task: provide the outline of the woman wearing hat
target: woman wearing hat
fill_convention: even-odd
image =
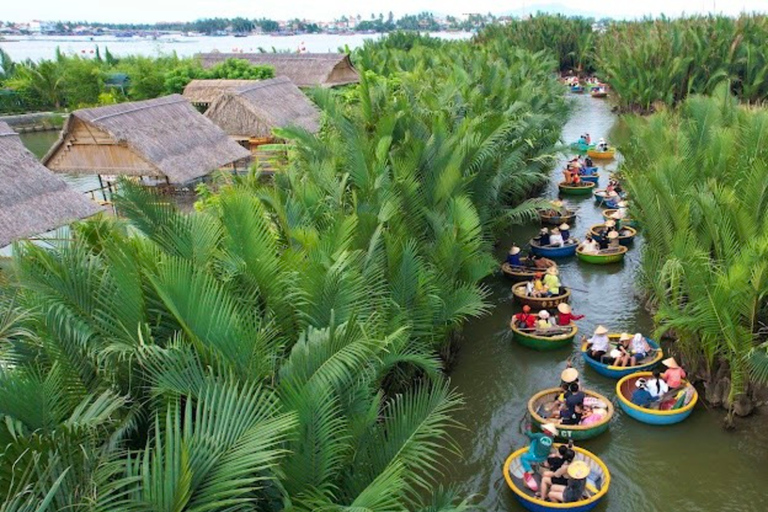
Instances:
[[[545,310],[541,310],[538,314],[538,319],[536,322],[536,326],[537,330],[547,330],[551,327],[550,318],[550,314]]]
[[[588,350],[588,355],[597,361],[602,362],[603,357],[610,351],[610,340],[608,336],[608,331],[604,326],[600,325],[595,330],[593,336],[588,340],[585,338]]]
[[[524,305],[522,310],[523,311],[513,316],[513,320],[518,328],[525,329],[532,329],[535,325],[536,321],[536,317],[530,313],[531,309],[529,305]]]
[[[509,251],[506,259],[506,263],[513,267],[520,267],[521,263],[520,254],[521,250],[517,245],[513,244]]]
[[[551,486],[556,485],[566,486],[568,481],[566,474],[568,467],[575,457],[575,452],[566,445],[560,445],[558,448],[558,454],[547,459],[547,464],[549,469],[542,474],[541,486],[541,490],[534,495],[537,497],[548,497],[548,491],[551,490]]]
[[[687,376],[685,370],[679,366],[674,357],[671,357],[661,362],[668,369],[660,375],[666,382],[670,389],[675,389],[681,387],[682,381]]]
[[[570,231],[569,232],[570,226],[566,223],[564,223],[559,226],[560,234],[565,243],[567,243],[570,238],[571,238]]]
[[[584,494],[586,487],[587,478],[590,473],[590,468],[584,461],[576,460],[570,464],[566,472],[568,479],[567,485],[553,485],[548,495],[552,501],[566,503],[572,503],[580,501],[584,498]]]
[[[534,433],[529,429],[526,430],[525,434],[530,440],[528,451],[519,458],[524,471],[523,480],[526,486],[533,491],[538,491],[538,485],[532,474],[533,470],[532,465],[545,462],[550,453],[554,440],[558,433],[557,429],[553,423],[547,423],[541,426],[542,433]]]
[[[577,315],[573,313],[571,307],[566,303],[562,303],[557,306],[558,313],[556,323],[559,326],[568,326],[573,322],[584,318],[584,315]]]
[[[613,230],[608,233],[606,237],[608,241],[608,249],[617,249],[620,247],[619,234],[617,231]]]
[[[554,296],[560,295],[561,291],[560,292],[561,283],[558,276],[558,271],[556,267],[551,267],[547,269],[547,270],[542,283],[546,286],[547,295]]]

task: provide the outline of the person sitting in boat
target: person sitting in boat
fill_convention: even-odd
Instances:
[[[546,287],[548,296],[557,296],[561,294],[561,290],[560,289],[562,285],[560,281],[558,276],[559,272],[557,267],[551,267],[546,270],[546,274],[543,279],[543,283]]]
[[[587,482],[587,478],[590,473],[590,467],[583,461],[577,460],[569,464],[566,474],[568,476],[566,485],[553,485],[548,495],[549,499],[554,502],[567,503],[574,503],[583,500]]]
[[[575,451],[570,448],[566,445],[560,445],[557,450],[557,454],[549,457],[546,463],[547,469],[542,475],[541,490],[534,495],[537,497],[547,497],[549,491],[553,485],[559,485],[563,486],[567,485],[567,479],[565,476],[568,466],[575,459]]]
[[[591,144],[591,137],[589,133],[585,133],[585,137],[586,141],[587,144]]]
[[[563,223],[559,226],[560,234],[565,244],[567,244],[571,237],[570,231],[570,227],[567,223]]]
[[[584,241],[580,243],[579,248],[583,253],[588,254],[597,254],[600,249],[600,245],[594,240],[590,234],[586,235],[586,236]]]
[[[553,247],[562,247],[565,243],[565,242],[558,228],[552,228],[550,236],[549,245]]]
[[[635,333],[630,343],[630,366],[636,366],[641,361],[648,357],[653,350],[653,349],[641,333]]]
[[[671,389],[681,388],[683,379],[687,377],[685,370],[679,366],[674,357],[671,357],[661,362],[667,369],[661,376],[669,387]]]
[[[550,245],[550,238],[549,231],[546,227],[541,229],[539,235],[534,239],[540,246],[544,247]]]
[[[593,425],[603,421],[607,414],[607,409],[600,407],[588,406],[585,401],[584,410],[580,424],[580,425],[584,426]]]
[[[534,281],[533,279],[532,284],[531,297],[542,297],[546,295],[547,290],[544,284],[543,279],[544,273],[539,272],[534,275]]]
[[[602,358],[609,352],[611,347],[607,329],[603,325],[598,325],[594,332],[593,336],[587,340],[585,336],[582,340],[587,342],[587,351],[588,355],[597,361],[602,362]]]
[[[605,140],[604,138],[600,138],[598,143],[596,147],[597,151],[602,152],[604,152],[608,151],[608,144]]]
[[[613,365],[622,367],[627,365],[631,357],[630,343],[632,339],[631,335],[627,333],[622,333],[619,339],[619,343],[615,350],[616,350],[615,354],[613,355],[614,359]]]
[[[594,167],[594,163],[592,159],[588,156],[585,159],[585,167],[590,168]]]
[[[610,232],[615,230],[615,226],[616,224],[614,220],[608,219],[598,230],[598,234],[601,238],[605,238]]]
[[[635,383],[637,389],[632,393],[630,400],[632,403],[640,407],[648,408],[652,403],[654,401],[653,397],[647,388],[647,382],[645,378],[639,378]]]
[[[506,259],[506,263],[513,267],[522,267],[520,254],[521,250],[519,247],[513,244],[509,251]]]
[[[529,305],[524,305],[521,312],[514,315],[513,320],[516,326],[521,329],[530,329],[534,328],[536,321],[536,317],[530,313],[531,309]]]
[[[578,144],[581,145],[588,145],[587,139],[585,135],[581,135],[578,140]]]
[[[570,366],[569,366],[561,372],[561,378],[560,387],[563,391],[562,400],[564,403],[565,398],[564,394],[568,392],[570,384],[575,382],[579,384],[579,374],[578,370]]]
[[[614,250],[618,250],[620,246],[619,233],[615,230],[610,232],[605,236],[608,241],[608,249]]]
[[[582,419],[583,405],[585,394],[580,389],[580,385],[576,381],[569,384],[568,392],[565,395],[565,402],[563,407],[560,412],[560,423],[566,425],[578,425]]]
[[[550,422],[541,426],[542,433],[533,433],[530,428],[526,429],[525,435],[531,440],[527,451],[519,458],[524,471],[523,480],[526,486],[533,491],[538,491],[538,486],[533,476],[533,464],[540,464],[546,461],[552,447],[554,440],[558,433],[556,426]]]
[[[538,314],[538,318],[536,321],[535,326],[537,331],[545,331],[549,330],[552,326],[550,319],[550,313],[546,310],[541,310]]]
[[[556,324],[559,326],[568,326],[573,322],[584,318],[584,315],[577,315],[573,313],[571,307],[566,303],[562,303],[557,306],[558,314],[557,312]]]
[[[669,387],[666,383],[661,376],[661,371],[657,369],[654,369],[652,378],[646,380],[646,388],[651,395],[654,401],[659,400],[669,391]]]
[[[571,185],[577,187],[582,186],[586,183],[581,180],[581,179],[578,173],[572,175]]]

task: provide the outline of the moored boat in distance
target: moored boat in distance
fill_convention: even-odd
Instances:
[[[698,400],[698,393],[694,387],[686,381],[683,389],[678,391],[683,395],[673,395],[672,399],[674,404],[671,409],[653,409],[639,406],[631,402],[631,397],[636,387],[636,381],[641,378],[647,379],[652,377],[652,372],[637,372],[624,377],[617,382],[616,389],[620,407],[629,416],[638,421],[653,425],[668,425],[678,423],[686,419],[692,412]]]
[[[584,389],[582,391],[593,401],[601,401],[605,406],[606,412],[606,416],[600,421],[590,425],[571,425],[557,424],[558,438],[565,439],[571,439],[576,441],[594,438],[608,430],[610,422],[614,414],[614,407],[610,399],[593,391]],[[528,411],[531,418],[532,424],[539,428],[544,424],[552,420],[541,416],[542,409],[546,404],[554,401],[556,397],[564,391],[560,387],[544,389],[532,396],[528,403]]]
[[[567,326],[553,326],[551,329],[551,335],[546,335],[546,331],[535,329],[521,329],[514,325],[514,319],[510,323],[510,328],[513,333],[514,340],[525,347],[540,351],[553,350],[571,345],[574,338],[578,332],[578,327],[572,323]]]

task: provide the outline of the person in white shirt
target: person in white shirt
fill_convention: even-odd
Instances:
[[[610,351],[610,340],[608,336],[608,330],[600,324],[595,330],[593,335],[587,342],[588,355],[594,359],[601,362],[603,357]]]
[[[599,244],[595,241],[588,235],[586,239],[579,245],[579,249],[586,254],[597,254],[599,251]]]
[[[564,245],[564,241],[562,236],[558,228],[552,228],[550,235],[549,246],[560,247]]]
[[[659,399],[665,394],[669,391],[669,387],[665,381],[661,377],[661,371],[657,369],[653,371],[653,377],[646,381],[646,387],[648,391],[655,400]]]

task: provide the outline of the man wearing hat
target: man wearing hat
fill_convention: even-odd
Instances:
[[[513,244],[509,251],[506,259],[506,263],[513,267],[521,267],[521,262],[520,255],[521,249],[517,245]]]
[[[568,241],[571,237],[569,229],[570,229],[570,226],[566,223],[564,223],[559,226],[560,233],[565,243],[568,243]]]
[[[534,433],[530,430],[526,430],[525,435],[531,440],[527,452],[520,457],[521,464],[524,470],[523,481],[528,488],[534,491],[538,490],[538,485],[532,474],[533,471],[532,464],[540,464],[546,461],[558,432],[554,424],[547,423],[541,426],[542,433]]]
[[[574,460],[568,467],[566,473],[568,477],[567,485],[553,485],[548,496],[552,501],[566,503],[573,503],[583,500],[590,469],[588,465],[582,460]]]
[[[566,303],[562,303],[557,306],[558,313],[557,316],[557,322],[556,322],[558,326],[568,326],[573,322],[580,319],[584,318],[584,315],[577,315],[573,313],[571,307]]]
[[[685,370],[679,366],[674,357],[671,357],[662,361],[662,364],[668,368],[661,376],[666,382],[670,389],[675,389],[681,387],[682,381],[687,376]]]
[[[523,311],[513,316],[513,320],[518,328],[525,329],[532,329],[535,325],[536,317],[530,313],[531,309],[529,305],[524,305],[522,310]]]
[[[608,335],[608,331],[604,326],[600,325],[595,330],[593,336],[589,339],[584,338],[587,344],[588,352],[589,356],[598,361],[602,362],[602,359],[610,349],[610,340]]]

